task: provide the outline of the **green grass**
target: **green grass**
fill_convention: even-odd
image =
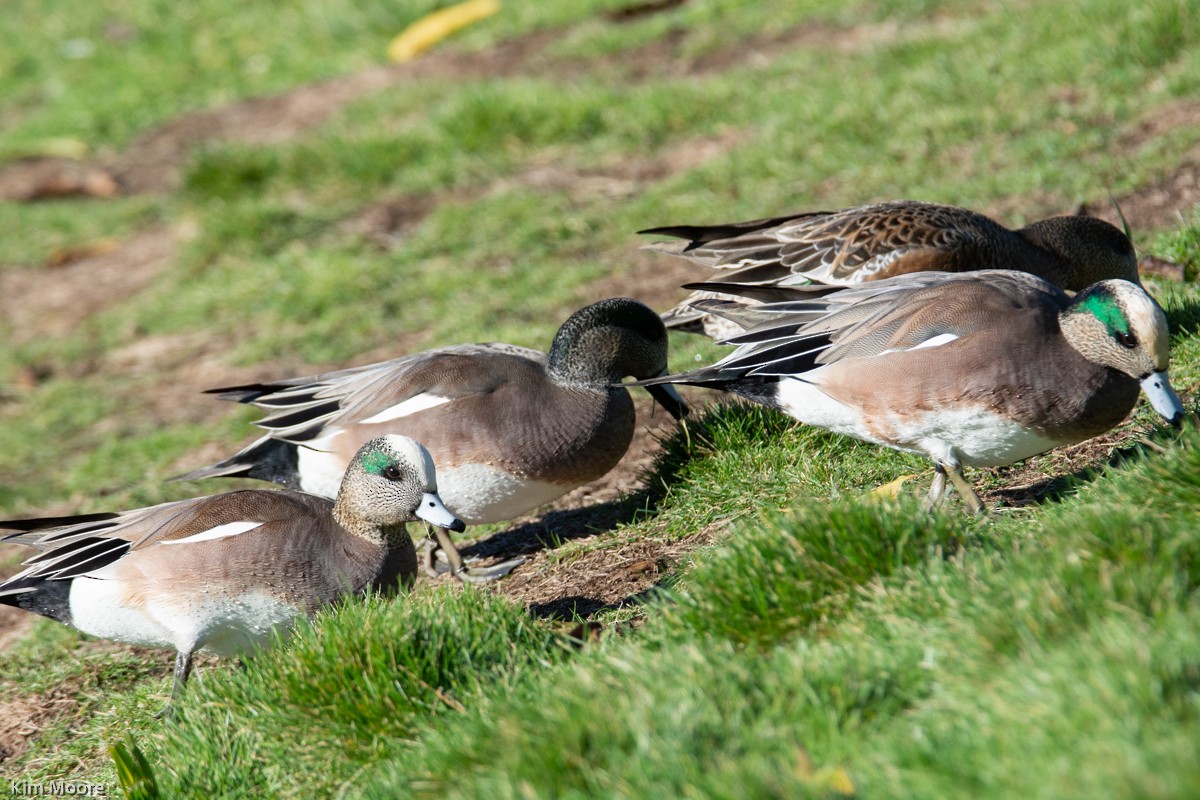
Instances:
[[[1067,503],[1042,509],[1034,519],[969,520],[955,514],[926,518],[914,503],[843,502],[764,514],[738,522],[717,547],[698,553],[676,587],[650,605],[642,632],[564,659],[548,637],[526,645],[520,633],[486,636],[473,628],[520,626],[522,615],[504,603],[451,610],[392,606],[396,633],[363,624],[363,616],[383,612],[370,603],[321,620],[322,633],[255,661],[250,675],[206,683],[187,697],[184,722],[164,732],[167,792],[232,797],[245,785],[288,794],[288,786],[331,780],[350,796],[725,796],[740,786],[748,796],[825,796],[841,769],[866,796],[937,797],[964,792],[976,796],[1187,796],[1197,788],[1195,725],[1200,706],[1200,610],[1193,599],[1200,582],[1200,541],[1194,536],[1195,502],[1200,485],[1200,435],[1193,426],[1164,453],[1136,459]],[[366,731],[338,737],[326,725],[362,723],[361,714],[374,719],[363,726],[382,741],[398,725],[405,738],[359,759],[354,748]],[[465,664],[459,647],[503,648],[520,642],[517,661],[484,655]],[[417,696],[419,713],[388,714],[398,683]],[[254,729],[285,738],[239,749],[228,738]],[[270,751],[287,750],[286,778],[272,778]],[[397,664],[376,664],[381,640],[393,647]],[[443,687],[462,708],[431,698],[427,684]],[[446,628],[469,635],[446,654]],[[420,671],[400,661],[443,653]],[[305,713],[308,725],[273,720]],[[479,604],[474,591],[456,601]]]
[[[556,548],[555,566],[641,539],[674,542],[701,531],[718,532],[645,602],[601,615],[614,634],[575,652],[555,629],[490,591],[446,589],[346,604],[246,667],[201,667],[173,722],[152,720],[168,689],[169,654],[89,643],[46,622],[0,656],[0,704],[72,687],[72,704],[3,770],[30,780],[117,780],[108,749],[131,733],[165,796],[782,797],[860,795],[898,797],[1195,797],[1200,654],[1195,507],[1200,496],[1197,434],[1150,430],[1152,445],[1062,482],[1042,506],[998,510],[987,523],[917,510],[930,470],[924,460],[799,427],[775,412],[723,404],[690,423],[690,439],[675,437],[614,531]],[[249,435],[249,412],[193,397],[213,374],[304,374],[453,342],[494,339],[543,348],[571,310],[604,294],[637,293],[663,259],[638,253],[634,230],[660,224],[730,220],[900,196],[1007,209],[1012,224],[1131,191],[1173,171],[1195,141],[1188,124],[1132,145],[1135,133],[1163,107],[1189,104],[1200,87],[1196,14],[1182,1],[1047,3],[698,0],[621,25],[604,17],[624,1],[513,4],[438,49],[463,54],[524,40],[538,51],[483,74],[433,74],[361,96],[321,124],[280,142],[204,141],[187,153],[179,189],[150,196],[1,205],[0,271],[43,270],[48,288],[64,274],[42,266],[54,250],[171,227],[180,249],[144,291],[115,299],[64,336],[25,336],[0,318],[0,336],[25,343],[0,351],[0,510],[7,516],[127,508],[222,488],[163,483],[206,444],[232,450]],[[0,155],[52,136],[78,139],[104,161],[179,116],[378,65],[390,36],[439,3],[262,5],[210,0],[181,9],[147,0],[92,5],[18,2],[0,20]],[[1190,393],[1200,382],[1200,296],[1192,284],[1154,286],[1173,320],[1173,382]],[[1187,209],[1179,229],[1135,232],[1139,250],[1184,263],[1192,279],[1200,262],[1200,223]],[[116,355],[134,344],[179,341],[182,355],[160,368],[133,368]],[[358,222],[389,203],[422,208],[397,232],[365,237]],[[683,335],[672,339],[675,370],[713,358],[719,348]],[[894,504],[869,495],[872,487],[917,473]],[[1054,476],[1074,470],[1048,455],[1030,463]],[[991,490],[1012,479],[1002,471],[971,476]],[[1130,429],[1157,425],[1142,408]]]

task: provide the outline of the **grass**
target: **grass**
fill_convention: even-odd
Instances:
[[[1195,15],[1182,1],[993,4],[976,0],[852,3],[698,0],[621,25],[604,16],[625,3],[513,4],[440,49],[481,54],[524,41],[530,52],[482,73],[438,71],[363,95],[281,142],[206,139],[187,151],[175,190],[117,199],[1,204],[0,275],[44,272],[46,286],[71,279],[42,265],[58,250],[137,233],[174,232],[178,250],[143,291],[114,297],[61,336],[0,326],[11,346],[0,354],[0,511],[9,516],[133,507],[213,490],[163,482],[212,442],[229,451],[248,436],[248,413],[190,397],[219,378],[311,373],[447,343],[494,339],[543,348],[569,311],[604,294],[642,292],[666,262],[638,252],[634,230],[657,224],[731,220],[901,196],[1007,210],[1012,224],[1143,187],[1173,170],[1195,139],[1190,124],[1142,135],[1163,109],[1186,107],[1200,86]],[[169,656],[92,642],[45,622],[0,656],[0,705],[66,696],[68,705],[4,771],[31,780],[118,780],[107,748],[131,735],[165,796],[598,796],[1193,797],[1197,792],[1198,624],[1196,551],[1197,433],[1151,430],[1151,444],[1075,476],[1037,507],[998,511],[988,523],[917,511],[915,488],[892,504],[868,493],[903,474],[930,475],[923,460],[802,428],[769,411],[722,404],[691,423],[691,439],[673,438],[620,528],[556,548],[557,565],[637,539],[667,542],[718,529],[644,604],[600,617],[610,630],[636,628],[581,648],[494,590],[424,589],[390,604],[373,598],[328,611],[286,644],[237,668],[202,667],[174,722],[152,720],[168,689]],[[146,0],[91,6],[19,2],[0,21],[1,154],[53,136],[79,139],[101,161],[134,147],[139,137],[188,113],[375,66],[392,34],[439,3],[259,5],[206,0],[183,11]],[[1190,393],[1200,381],[1196,288],[1154,285],[1172,320],[1175,386]],[[1173,230],[1135,231],[1139,249],[1186,264],[1191,279],[1200,260],[1200,225],[1192,212]],[[674,369],[713,358],[716,348],[683,335],[672,340]],[[117,354],[151,343],[177,343],[174,357],[133,368]],[[391,207],[415,209],[400,226],[363,234],[364,221]],[[1077,470],[1051,454],[1028,468],[1059,476]],[[987,489],[1003,488],[1011,472],[974,475]],[[1154,418],[1142,409],[1127,430],[1146,433]],[[678,296],[645,290],[662,307]]]
[[[509,626],[521,621],[508,604],[431,613],[404,609],[392,635],[361,622],[374,606],[322,620],[325,629],[255,663],[253,677],[206,683],[187,698],[184,724],[165,730],[168,793],[235,796],[248,785],[286,794],[291,783],[337,789],[353,796],[724,796],[740,786],[750,796],[830,796],[847,780],[868,796],[937,797],[964,791],[978,796],[1186,796],[1196,788],[1194,724],[1200,699],[1200,641],[1195,634],[1199,546],[1193,533],[1200,472],[1200,434],[1192,427],[1165,453],[1134,460],[1063,504],[1042,509],[1033,523],[1023,517],[979,522],[951,514],[926,519],[914,504],[852,501],[765,514],[739,522],[716,548],[698,554],[675,588],[651,604],[639,635],[610,641],[568,659],[551,645],[520,645],[536,665],[501,660],[504,678],[479,680],[489,667],[476,662],[459,674],[460,656],[420,640],[455,625]],[[405,742],[356,760],[352,739],[331,734],[316,720],[354,721],[363,696],[375,700],[371,713],[386,717],[399,677],[423,700],[420,715],[402,716]],[[429,698],[426,673],[405,666],[370,667],[381,640],[407,653],[414,637],[426,659],[438,652],[439,685],[461,706]],[[226,737],[250,729],[286,738],[247,749],[270,762],[273,749],[287,750],[287,782],[278,783],[242,759]],[[520,635],[486,638],[475,631],[469,645],[502,651]],[[295,677],[331,673],[346,677],[303,684],[298,698]],[[308,725],[271,722],[303,708]],[[397,722],[391,717],[369,728],[373,742]],[[217,760],[235,777],[211,777]],[[480,603],[472,590],[456,601]]]

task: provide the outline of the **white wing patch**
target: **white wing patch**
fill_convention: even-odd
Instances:
[[[362,424],[369,424],[385,422],[411,415],[424,410],[449,402],[452,398],[443,397],[427,393],[422,393],[393,406],[385,409],[369,418],[362,420]]]
[[[911,349],[920,349],[941,346],[949,343],[959,338],[958,335],[951,333],[944,333],[935,336],[915,346]]]
[[[954,341],[960,337],[956,334],[950,333],[943,333],[934,336],[910,348],[890,349],[880,352],[880,356],[898,352],[906,352],[913,350],[936,347],[944,345]]]
[[[224,524],[181,539],[171,540],[160,542],[161,545],[172,545],[187,544],[230,537],[244,533],[259,527],[264,523],[260,521],[238,521]]]

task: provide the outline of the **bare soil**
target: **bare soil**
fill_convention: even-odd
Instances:
[[[98,702],[102,702],[103,693],[117,680],[124,684],[149,679],[166,680],[173,672],[173,657],[168,653],[103,641],[82,641],[76,649],[76,655],[87,662],[87,668],[46,691],[30,695],[21,695],[20,689],[0,679],[0,764],[17,757],[26,751],[34,739],[50,725],[81,719]],[[106,665],[118,659],[125,661],[130,653],[149,657],[135,662],[137,667],[122,670],[119,678],[105,677]],[[196,663],[203,667],[212,665],[216,660],[205,656]]]

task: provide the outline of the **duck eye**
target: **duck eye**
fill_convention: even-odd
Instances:
[[[382,470],[381,475],[385,478],[392,481],[400,479],[402,475],[402,473],[399,467],[395,465],[389,465]]]
[[[1126,348],[1132,349],[1137,346],[1137,338],[1132,333],[1126,332],[1117,332],[1115,337],[1119,344]]]

